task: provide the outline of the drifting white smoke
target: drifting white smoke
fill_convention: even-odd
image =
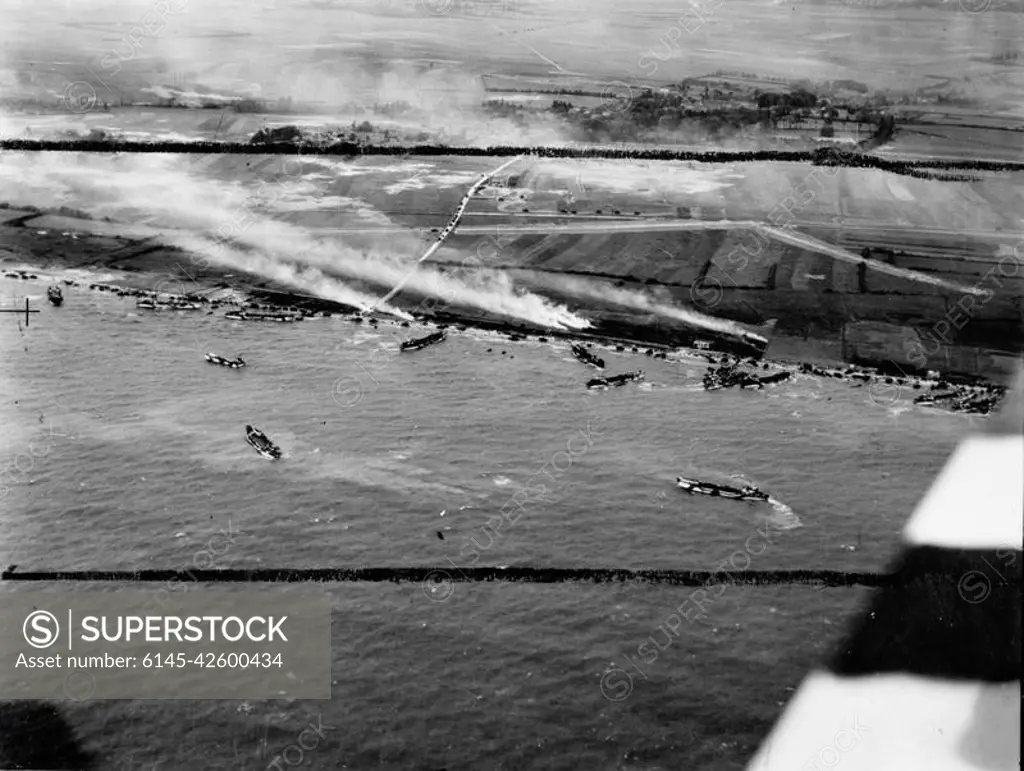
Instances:
[[[258,273],[281,283],[325,299],[357,307],[366,303],[366,295],[351,289],[336,279],[325,275],[315,268],[296,266],[279,262],[264,254],[245,252],[225,246],[212,239],[193,235],[170,235],[165,238],[169,243],[222,266]],[[403,319],[412,320],[412,316],[402,311],[382,304],[381,310]]]
[[[543,273],[531,274],[530,282],[547,286],[553,290],[579,297],[583,296],[646,312],[685,323],[689,325],[734,336],[751,332],[747,328],[733,321],[714,317],[692,310],[682,308],[658,301],[639,291],[613,287],[585,279]]]
[[[458,280],[414,263],[423,250],[423,242],[411,234],[388,234],[369,248],[358,252],[337,238],[327,242],[316,237],[315,229],[273,219],[251,208],[251,194],[258,185],[261,194],[293,196],[306,188],[298,171],[280,175],[271,185],[257,179],[244,185],[190,175],[180,169],[180,159],[159,155],[135,155],[111,156],[9,153],[0,169],[0,200],[49,208],[59,203],[92,215],[159,229],[158,241],[183,248],[197,247],[212,262],[305,289],[321,297],[364,308],[377,303],[378,298],[345,286],[329,274],[340,274],[378,285],[386,290],[405,280],[405,291],[442,298],[447,303],[471,307],[553,328],[586,328],[589,322],[542,297],[517,290],[507,277],[484,280],[471,275]],[[218,234],[240,249],[214,248],[211,244]],[[302,273],[303,264],[318,267],[316,273]],[[291,158],[282,165],[300,168]]]

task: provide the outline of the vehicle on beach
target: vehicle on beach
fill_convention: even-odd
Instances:
[[[606,367],[604,360],[598,357],[581,345],[574,343],[571,347],[571,351],[576,358],[586,364],[602,370]]]
[[[404,352],[418,350],[433,344],[439,343],[446,339],[446,333],[442,330],[424,337],[402,342],[399,349]]]
[[[241,368],[246,366],[245,362],[240,356],[235,359],[229,359],[210,352],[205,355],[206,360],[211,363],[216,364],[230,368]]]
[[[266,458],[274,460],[281,458],[282,452],[263,432],[250,425],[246,425],[246,440],[259,454]]]
[[[59,286],[54,285],[47,288],[47,296],[50,303],[55,306],[61,306],[63,302],[63,296]]]
[[[645,376],[642,370],[638,370],[634,372],[629,372],[611,376],[594,378],[587,382],[587,389],[615,387],[621,386],[627,383],[637,381],[643,381]]]
[[[677,480],[677,486],[691,494],[700,494],[708,496],[748,501],[765,501],[769,500],[769,495],[763,492],[753,485],[745,485],[741,488],[690,479],[678,475]]]

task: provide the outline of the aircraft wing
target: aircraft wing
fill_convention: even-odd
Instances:
[[[999,416],[990,417],[983,434],[969,436],[958,447],[917,508],[904,531],[894,586],[877,591],[832,657],[806,678],[748,767],[749,771],[823,771],[834,766],[841,771],[995,771],[1020,769],[1021,701],[1022,538],[1024,517],[1024,371]]]

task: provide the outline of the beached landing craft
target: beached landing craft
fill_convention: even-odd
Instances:
[[[273,460],[280,459],[282,452],[263,432],[250,425],[246,425],[246,441],[262,456]]]
[[[571,348],[573,355],[578,359],[584,363],[593,366],[598,369],[605,369],[605,361],[593,354],[581,345],[573,344]]]
[[[229,359],[210,352],[205,355],[206,360],[211,363],[231,368],[241,368],[246,366],[245,362],[240,356],[235,359]]]
[[[200,308],[199,304],[181,300],[176,300],[166,301],[147,299],[137,300],[136,308],[140,309],[163,310],[197,310]]]
[[[748,501],[767,501],[770,496],[752,485],[746,485],[741,488],[689,479],[679,476],[676,481],[678,486],[691,494],[700,494],[709,496]]]
[[[55,306],[61,306],[63,302],[63,296],[59,287],[55,285],[52,286],[47,289],[47,296],[50,303]]]
[[[224,317],[230,320],[253,321],[272,321],[286,323],[300,321],[304,318],[301,314],[282,312],[266,312],[246,310],[242,311],[228,311]]]
[[[400,347],[401,351],[409,351],[418,350],[433,344],[438,343],[446,339],[446,333],[442,330],[424,337],[402,342]]]
[[[638,370],[634,372],[629,372],[607,377],[600,377],[592,379],[587,382],[587,389],[606,388],[614,386],[621,386],[627,383],[637,381],[643,381],[645,376],[642,370]]]

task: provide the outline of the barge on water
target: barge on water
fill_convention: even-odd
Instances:
[[[594,378],[587,382],[587,388],[590,389],[616,387],[624,385],[630,382],[635,382],[643,381],[645,376],[642,370],[638,370],[634,372],[629,372],[611,376]]]
[[[580,361],[601,370],[605,369],[605,363],[603,359],[598,357],[592,353],[583,346],[578,344],[573,344],[571,347],[572,354]]]
[[[402,342],[399,349],[404,352],[418,350],[431,345],[439,343],[446,339],[446,334],[443,330],[431,334],[424,337]]]
[[[211,363],[231,368],[242,368],[246,366],[245,362],[240,356],[235,359],[229,359],[210,352],[205,355],[206,360]]]
[[[246,427],[246,441],[261,455],[266,458],[273,460],[280,459],[282,455],[282,451],[261,431],[248,424]]]
[[[748,501],[767,501],[770,497],[753,485],[745,485],[741,488],[690,479],[678,475],[676,482],[677,486],[691,494],[701,494],[706,496]]]

